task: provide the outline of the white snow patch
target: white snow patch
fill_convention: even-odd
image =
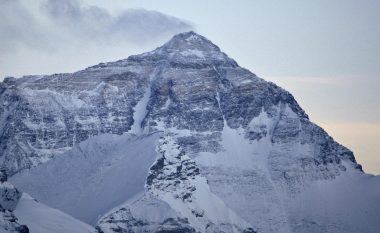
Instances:
[[[253,80],[249,79],[247,79],[242,81],[241,80],[241,84],[246,84],[253,83]]]
[[[23,90],[22,88],[22,94],[26,96],[31,102],[31,104],[37,106],[37,107],[44,106],[49,106],[54,108],[58,108],[63,107],[67,109],[80,108],[86,105],[86,103],[78,98],[77,96],[73,95],[68,95],[62,94],[56,91],[48,89],[38,90],[33,90],[28,88],[24,88]]]
[[[234,167],[244,169],[250,169],[254,167],[261,169],[266,169],[266,159],[268,155],[271,142],[270,141],[270,137],[263,138],[259,141],[255,141],[251,142],[245,138],[245,132],[243,128],[233,129],[229,127],[225,120],[224,127],[222,133],[222,138],[221,143],[223,146],[223,151],[216,154],[208,152],[203,152],[199,153],[199,156],[195,159],[197,163],[201,164],[204,166],[213,166]],[[264,116],[261,120],[265,120]]]
[[[181,137],[192,136],[194,132],[188,129],[178,129],[175,127],[166,127],[164,122],[160,121],[156,121],[157,125],[154,128],[155,130],[164,132],[164,134],[168,134],[174,135],[178,137]]]
[[[148,86],[141,100],[138,102],[134,108],[134,112],[133,116],[134,122],[131,128],[130,132],[136,134],[141,133],[142,130],[141,125],[147,113],[147,104],[148,104],[151,93],[151,89],[150,86]]]
[[[191,41],[198,40],[199,40],[199,36],[193,34],[189,36],[188,36],[185,40],[189,42]]]
[[[190,50],[185,50],[180,52],[180,54],[186,57],[195,57],[204,58],[204,54],[203,52],[199,50],[189,49]]]
[[[171,100],[170,96],[169,96],[165,103],[165,106],[164,104],[163,109],[168,109],[168,108],[170,105],[172,101]]]

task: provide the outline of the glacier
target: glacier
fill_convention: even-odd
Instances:
[[[264,80],[240,66],[206,38],[192,31],[176,35],[164,45],[152,51],[114,62],[102,63],[74,73],[6,78],[0,86],[0,163],[11,176],[9,180],[17,189],[29,194],[45,206],[68,216],[77,228],[106,233],[117,232],[234,232],[238,233],[269,232],[312,232],[377,233],[380,225],[376,218],[380,213],[380,177],[364,173],[351,151],[337,142],[321,128],[312,122],[291,94],[273,83]],[[30,221],[28,214],[18,214],[17,208],[11,212],[24,224],[35,230],[34,222],[45,222],[42,220]],[[34,206],[22,198],[21,205]]]

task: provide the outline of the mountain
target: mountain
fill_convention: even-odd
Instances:
[[[365,174],[351,151],[335,141],[321,128],[310,121],[308,117],[290,93],[242,68],[206,38],[193,32],[177,34],[168,42],[155,50],[114,62],[102,63],[74,73],[39,76],[25,76],[19,79],[7,78],[0,85],[0,162],[12,176],[10,180],[17,188],[30,194],[41,202],[94,226],[100,232],[295,232],[377,232],[380,226],[376,218],[380,213],[380,177]]]

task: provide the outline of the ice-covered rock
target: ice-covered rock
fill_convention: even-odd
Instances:
[[[0,210],[0,232],[3,233],[29,233],[29,229],[26,225],[22,225],[18,223],[18,220],[11,211],[7,210]]]
[[[19,223],[18,218],[14,215],[13,211],[14,211],[21,197],[22,193],[17,190],[13,185],[7,182],[7,178],[5,170],[1,169],[0,173],[2,178],[0,182],[0,233],[29,233],[28,227]]]
[[[0,208],[6,210],[13,211],[15,208],[22,194],[22,192],[19,192],[13,185],[8,182],[4,182],[0,184]]]

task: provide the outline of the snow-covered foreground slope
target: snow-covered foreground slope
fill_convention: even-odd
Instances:
[[[344,175],[333,180],[319,181],[314,183],[302,193],[288,203],[289,212],[291,217],[289,220],[292,226],[292,232],[305,232],[305,229],[312,233],[322,232],[331,233],[340,232],[355,233],[374,233],[379,232],[380,228],[379,215],[380,217],[380,177],[376,176],[359,174],[357,171],[351,170]]]
[[[0,153],[0,163],[14,176],[10,179],[20,190],[25,191],[43,203],[67,213],[105,232],[245,232],[286,233],[297,232],[378,233],[380,209],[379,178],[364,174],[351,151],[338,143],[321,128],[310,121],[308,117],[290,93],[241,67],[207,39],[193,32],[177,34],[167,43],[153,51],[114,62],[104,63],[70,74],[59,74],[47,76],[27,76],[20,79],[7,78],[0,86]]]
[[[14,212],[20,223],[26,225],[31,233],[95,233],[96,231],[94,228],[58,210],[49,207],[36,201],[31,197],[28,194],[24,193],[20,199]]]
[[[3,169],[0,173],[0,232],[3,233],[60,233],[95,233],[96,229],[60,211],[47,206],[38,202],[27,194],[20,191],[7,181],[7,176]]]
[[[376,218],[380,213],[380,178],[366,175],[355,169],[350,168],[335,178],[315,181],[300,186],[296,192],[289,193],[288,184],[281,184],[270,176],[267,158],[266,141],[251,143],[242,137],[241,131],[226,127],[222,135],[226,149],[217,154],[200,154],[190,159],[175,141],[177,134],[167,135],[158,140],[160,133],[136,136],[130,135],[117,136],[111,135],[98,136],[81,143],[83,156],[87,158],[91,167],[104,169],[102,163],[93,163],[91,156],[107,155],[110,161],[119,161],[107,164],[109,172],[97,173],[97,169],[88,172],[80,160],[81,156],[73,157],[70,151],[43,165],[12,177],[12,181],[24,190],[32,191],[36,197],[56,197],[48,199],[49,204],[69,213],[82,220],[99,227],[104,232],[133,232],[178,229],[182,232],[218,232],[222,229],[226,232],[250,232],[255,232],[287,232],[322,232],[363,232],[376,233],[380,226]],[[136,168],[141,169],[145,174],[139,174],[143,179],[131,185],[128,180],[136,180]],[[117,168],[119,165],[126,170],[123,177],[117,175],[121,173]],[[149,150],[150,158],[136,159]],[[77,171],[78,167],[68,168],[77,163],[83,170]],[[56,190],[68,190],[62,196]],[[83,215],[83,210],[89,210],[88,215]],[[51,171],[43,166],[52,166]],[[118,188],[126,183],[125,189]],[[84,189],[92,192],[83,194]],[[74,159],[70,164],[67,159]],[[78,184],[84,185],[81,190]],[[60,168],[61,164],[69,164]],[[142,165],[143,160],[148,166]]]
[[[114,207],[122,203],[143,191],[149,168],[156,158],[155,146],[159,135],[155,134],[138,137],[126,134],[124,135],[103,135],[92,138],[75,146],[73,149],[38,167],[19,173],[11,178],[11,182],[40,201],[48,205],[61,210],[81,220],[94,225],[100,216]]]
[[[155,203],[157,207],[153,215],[139,214],[140,221],[146,221],[146,228],[152,230],[156,227],[164,228],[168,221],[172,221],[172,224],[201,232],[207,227],[215,230],[222,229],[233,232],[241,232],[245,229],[249,229],[251,226],[225,205],[223,201],[211,192],[206,179],[199,174],[199,170],[193,161],[185,155],[183,151],[170,136],[163,137],[158,144],[159,133],[154,134],[136,136],[127,134],[122,136],[108,135],[97,136],[81,143],[73,149],[55,158],[44,164],[13,176],[11,180],[19,187],[37,197],[41,201],[68,213],[87,223],[95,224],[98,217],[105,215],[100,221],[100,226],[103,231],[108,232],[107,221],[120,215],[123,223],[133,224],[128,214],[132,209],[140,213],[145,213],[147,208]],[[32,220],[27,218],[29,214],[24,212],[20,221],[26,224]],[[137,226],[120,226],[121,229],[129,229]],[[161,215],[162,211],[168,211],[168,215]],[[181,218],[186,224],[182,226]],[[163,167],[157,164],[163,162]],[[158,160],[154,162],[158,156]]]

